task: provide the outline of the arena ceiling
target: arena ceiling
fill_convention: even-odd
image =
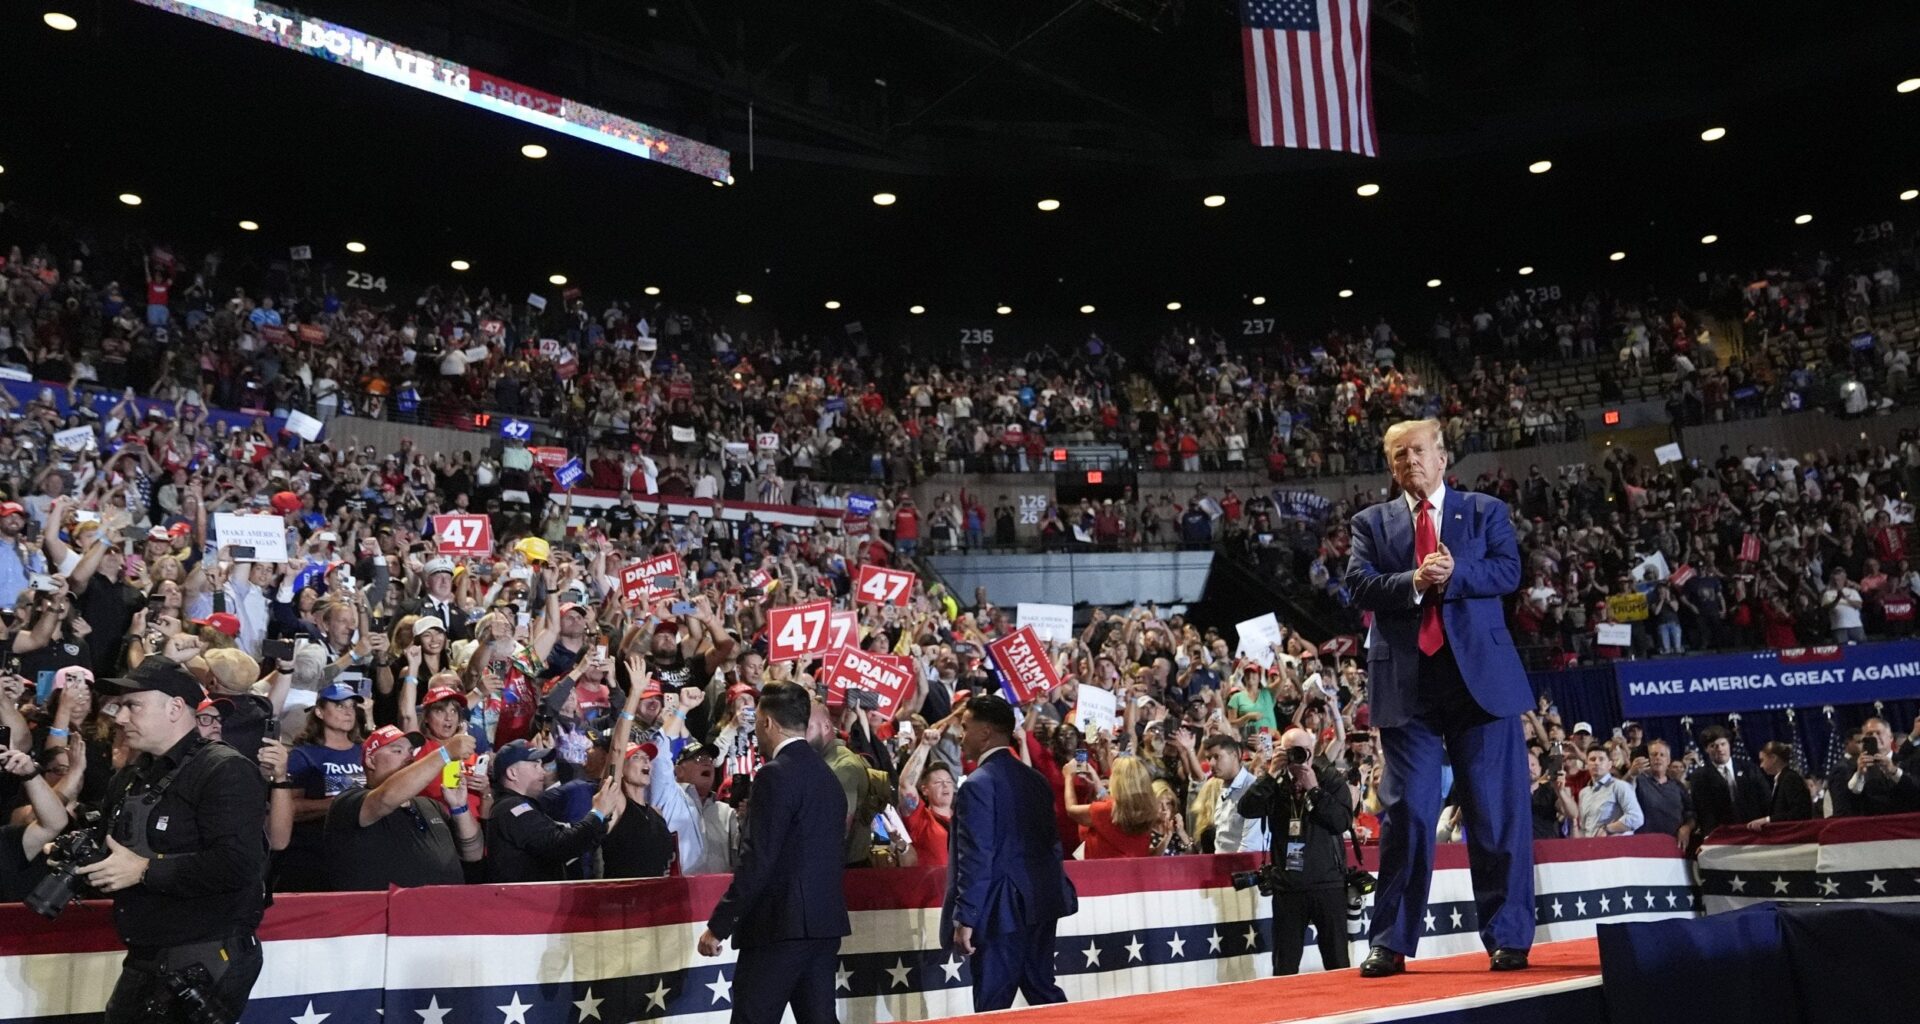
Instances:
[[[81,27],[61,34],[40,25],[40,4],[0,12],[0,55],[14,88],[0,118],[0,198],[18,213],[58,212],[105,230],[144,232],[246,256],[309,243],[322,258],[354,239],[370,247],[355,263],[405,281],[449,278],[448,260],[468,259],[475,282],[533,290],[559,272],[590,292],[632,294],[644,283],[714,304],[747,290],[759,315],[900,320],[910,303],[991,326],[996,303],[1035,319],[1159,313],[1170,300],[1224,317],[1251,314],[1256,294],[1285,325],[1480,297],[1508,283],[1634,289],[1711,270],[1743,271],[1778,253],[1850,246],[1859,227],[1891,220],[1911,231],[1917,206],[1896,197],[1920,181],[1920,93],[1897,94],[1894,83],[1919,75],[1920,5],[1880,0],[1848,5],[1374,1],[1375,78],[1382,158],[1256,149],[1247,143],[1235,6],[1220,0],[821,0],[792,4],[660,0],[313,3],[301,10],[724,147],[733,152],[735,184],[725,187],[404,89],[121,0],[67,6]],[[527,141],[549,147],[544,161],[519,155]],[[127,190],[147,199],[133,210],[113,201]]]

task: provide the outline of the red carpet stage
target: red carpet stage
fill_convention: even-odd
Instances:
[[[1330,1024],[1334,1022],[1555,1020],[1556,1024],[1599,1018],[1601,972],[1597,940],[1583,938],[1534,947],[1531,970],[1493,974],[1483,953],[1409,961],[1407,974],[1387,979],[1360,979],[1353,969],[1043,1007],[1015,1009],[987,1015],[1002,1024],[1159,1024],[1203,1013],[1209,1024]],[[1563,1004],[1593,1007],[1588,1015]]]

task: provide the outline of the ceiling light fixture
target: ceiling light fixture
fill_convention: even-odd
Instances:
[[[530,159],[544,159],[548,154],[548,149],[543,145],[535,143],[529,143],[521,146],[520,151],[523,156]]]
[[[827,300],[824,304],[824,308],[831,310],[837,310],[841,308],[841,303],[837,300]]]
[[[364,243],[357,241],[349,241],[345,246],[348,252],[358,254],[367,252],[367,247]]]
[[[260,225],[255,221],[248,219],[244,219],[239,221],[237,226],[242,230],[251,232],[259,230]]]
[[[1701,237],[1700,242],[1704,245],[1710,245],[1715,243],[1719,240],[1717,234],[1709,233]]]
[[[996,313],[1000,315],[1009,315],[1013,312],[1012,307],[1005,304],[996,305]]]
[[[469,270],[471,265],[467,260],[461,259],[455,259],[450,262],[451,269],[463,272]]]
[[[644,294],[651,296],[657,296],[662,293],[660,287],[656,285],[650,285],[643,288]]]
[[[1252,305],[1259,306],[1265,304],[1267,300],[1264,296],[1254,296],[1250,299]]]
[[[1381,188],[1377,183],[1367,183],[1359,186],[1356,190],[1356,194],[1361,197],[1371,197],[1378,194]]]
[[[128,192],[119,194],[118,200],[126,205],[133,206],[139,206],[143,202],[142,197],[133,193]]]
[[[1723,139],[1727,133],[1727,128],[1715,126],[1704,130],[1700,135],[1701,140],[1705,142],[1714,142]]]
[[[1351,298],[1356,293],[1351,289],[1341,289],[1338,293],[1338,298],[1345,299]]]
[[[916,304],[909,307],[909,313],[913,315],[921,315],[926,312],[926,308],[924,305]]]
[[[1626,257],[1626,253],[1623,251],[1615,251],[1609,254],[1609,260],[1614,262],[1623,261]]]
[[[1095,312],[1095,307],[1090,304],[1084,304],[1079,307],[1079,312],[1083,314],[1091,314]]]
[[[1439,288],[1442,284],[1442,280],[1438,278],[1428,279],[1425,285],[1429,288]]]
[[[1804,213],[1795,217],[1793,223],[1796,225],[1806,225],[1813,220],[1813,215]]]
[[[46,12],[43,16],[43,22],[49,27],[62,32],[74,31],[77,27],[77,20],[71,15],[60,12]]]
[[[1534,273],[1535,268],[1530,265],[1519,267],[1517,273],[1521,276],[1529,276]]]
[[[563,286],[568,283],[568,279],[565,275],[556,273],[549,276],[548,280],[550,284],[557,286]]]
[[[1036,205],[1039,210],[1043,212],[1051,212],[1056,211],[1060,208],[1061,204],[1060,200],[1052,198],[1045,198],[1038,201]]]
[[[1920,197],[1920,189],[1907,189],[1900,193],[1899,199],[1903,201],[1911,201]]]
[[[754,300],[752,295],[744,292],[740,292],[735,295],[735,302],[742,305],[751,304]]]
[[[1916,91],[1920,91],[1920,78],[1909,78],[1898,83],[1896,87],[1897,92],[1903,94],[1912,93]]]
[[[880,192],[872,195],[872,201],[875,205],[884,206],[889,206],[894,205],[897,201],[897,196],[889,192]]]
[[[1202,198],[1203,205],[1209,208],[1217,208],[1223,206],[1226,201],[1226,196],[1218,194],[1213,194]]]
[[[724,188],[727,186],[727,182],[715,178],[711,183],[716,187]]]
[[[1552,161],[1543,159],[1531,163],[1528,168],[1529,172],[1533,174],[1542,174],[1547,172],[1552,169]]]
[[[1166,305],[1166,309],[1169,311],[1179,311],[1182,307],[1182,303],[1178,301],[1169,301]]]

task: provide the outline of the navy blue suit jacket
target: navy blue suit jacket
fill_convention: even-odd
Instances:
[[[1502,717],[1520,714],[1533,706],[1531,690],[1506,624],[1502,599],[1519,587],[1522,565],[1506,504],[1491,496],[1449,488],[1442,499],[1440,541],[1453,555],[1454,569],[1441,597],[1441,615],[1447,643],[1474,699],[1489,714]],[[1415,540],[1412,513],[1401,494],[1360,511],[1351,519],[1351,556],[1345,580],[1355,605],[1375,613],[1367,641],[1368,675],[1372,723],[1387,728],[1402,726],[1417,712],[1420,656],[1417,636],[1423,605],[1414,603]],[[1434,600],[1431,590],[1421,601]]]
[[[738,869],[709,919],[708,928],[721,940],[732,936],[735,948],[743,949],[785,940],[842,937],[851,933],[843,886],[846,807],[845,793],[819,754],[803,740],[785,745],[756,775],[749,804],[748,827]]]
[[[1019,932],[1031,926],[1071,915],[1077,911],[1077,894],[1064,871],[1051,791],[1043,777],[1009,750],[990,756],[963,782],[956,795],[950,830],[949,873],[941,920],[941,945],[950,945],[955,924],[971,927],[977,938]]]

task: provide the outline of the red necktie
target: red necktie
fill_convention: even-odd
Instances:
[[[1445,644],[1444,628],[1441,621],[1440,600],[1437,592],[1431,588],[1423,595],[1421,617],[1418,632],[1418,644],[1422,653],[1430,656],[1436,654]],[[1418,504],[1415,519],[1415,552],[1416,568],[1428,555],[1437,551],[1439,546],[1435,530],[1428,514],[1432,509],[1431,503],[1423,499]]]

